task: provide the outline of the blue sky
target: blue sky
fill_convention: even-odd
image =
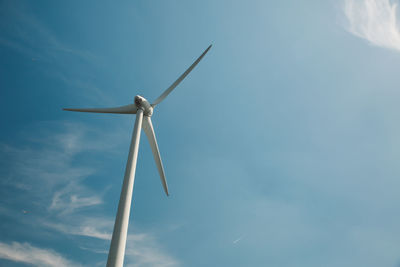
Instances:
[[[395,1],[381,0],[301,1],[123,1],[119,3],[91,1],[0,2],[0,110],[1,114],[0,149],[0,266],[105,266],[134,120],[134,116],[68,113],[61,111],[62,107],[100,107],[130,104],[137,93],[151,100],[155,99],[212,43],[212,49],[193,71],[155,111],[153,121],[165,169],[171,196],[165,197],[147,140],[143,134],[139,154],[125,263],[132,266],[400,266],[399,158],[400,144],[399,107],[400,32],[396,20],[399,16]]]

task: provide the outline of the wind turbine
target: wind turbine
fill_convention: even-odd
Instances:
[[[131,114],[136,114],[136,118],[133,131],[125,173],[116,217],[107,262],[107,267],[119,267],[123,266],[127,235],[131,203],[138,152],[141,129],[142,127],[149,141],[165,193],[168,197],[168,188],[164,171],[151,119],[155,107],[165,99],[172,91],[192,70],[196,66],[209,50],[212,45],[210,45],[190,67],[150,105],[150,102],[140,95],[136,95],[134,99],[134,103],[123,106],[111,108],[98,108],[70,109],[68,108],[62,109],[68,111],[100,113]]]

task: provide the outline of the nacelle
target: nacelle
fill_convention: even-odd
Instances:
[[[142,109],[144,111],[144,115],[149,116],[151,116],[153,113],[153,108],[149,102],[143,97],[139,95],[137,95],[136,97],[135,95],[134,101],[138,109]]]

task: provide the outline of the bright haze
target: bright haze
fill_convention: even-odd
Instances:
[[[169,197],[165,196],[149,145],[143,132],[139,152],[125,260],[125,266],[258,266],[351,267],[400,266],[400,222],[400,126],[398,117],[400,113],[400,61],[397,1],[378,0],[278,1],[126,1],[117,3],[92,1],[39,2],[5,1],[0,2],[0,226],[0,266],[105,266],[120,193],[135,115],[83,114],[62,111],[63,107],[109,107],[132,104],[136,94],[153,101],[185,71],[210,43],[214,45],[199,64],[158,107],[152,118],[168,182]]]

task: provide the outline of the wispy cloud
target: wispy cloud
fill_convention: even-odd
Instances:
[[[101,204],[103,201],[99,196],[95,196],[81,197],[76,194],[70,192],[74,192],[76,190],[67,189],[63,189],[56,192],[53,197],[52,202],[50,206],[50,210],[61,210],[65,213],[70,213],[78,209],[95,205]],[[73,186],[74,189],[78,186]]]
[[[397,20],[397,4],[387,0],[345,0],[344,5],[344,12],[348,21],[348,31],[361,38],[368,40],[371,44],[382,47],[391,49],[400,50],[400,32]]]
[[[0,144],[0,153],[8,160],[4,160],[4,164],[8,166],[7,178],[2,180],[3,186],[9,186],[18,188],[29,193],[30,199],[35,198],[40,202],[41,208],[46,207],[51,210],[63,213],[70,213],[77,209],[102,203],[101,195],[93,193],[90,189],[81,183],[86,177],[95,173],[94,169],[89,167],[73,164],[73,159],[80,153],[88,149],[91,144],[90,140],[86,140],[85,131],[85,127],[81,125],[68,123],[62,123],[60,128],[59,133],[47,134],[49,133],[42,133],[43,138],[38,138],[32,142],[29,146],[19,147]]]
[[[11,2],[4,2],[0,4],[2,20],[0,22],[0,29],[3,29],[3,34],[0,38],[0,45],[6,46],[34,59],[49,60],[59,59],[60,53],[73,55],[85,60],[89,61],[95,58],[90,52],[74,48],[60,41],[54,33],[39,19],[30,11],[28,7],[21,3]]]
[[[18,188],[27,199],[14,200],[29,203],[35,198],[36,206],[31,208],[35,211],[29,213],[29,224],[33,224],[48,233],[54,231],[62,235],[71,237],[76,236],[87,238],[83,243],[80,237],[79,247],[94,253],[107,253],[113,227],[114,219],[105,215],[102,207],[104,194],[107,189],[102,192],[96,192],[84,181],[88,176],[95,175],[98,171],[91,167],[90,162],[83,163],[78,159],[82,153],[88,153],[92,151],[112,151],[120,144],[117,140],[121,139],[120,133],[114,129],[109,133],[102,131],[93,131],[80,124],[66,122],[60,123],[48,122],[44,125],[32,126],[29,136],[24,137],[23,145],[15,146],[0,144],[0,154],[4,160],[0,161],[3,167],[2,172],[7,171],[2,176],[7,178],[0,181],[4,191],[8,188]],[[144,232],[135,232],[131,231],[128,237],[126,255],[126,266],[178,266],[179,262],[159,245],[156,238],[153,234]],[[3,244],[5,255],[24,255],[31,251],[39,252],[33,246],[26,243],[14,243],[10,245]],[[0,205],[0,214],[16,220],[21,217],[21,211],[10,209],[6,206]],[[21,260],[16,256],[0,256],[15,261],[24,261],[25,255]],[[41,266],[52,266],[33,261],[29,263]],[[82,212],[83,208],[92,207],[90,212]],[[96,214],[95,206],[103,212]],[[6,200],[13,202],[13,195]],[[55,266],[64,266],[62,262]],[[101,139],[97,136],[101,132]],[[32,207],[20,207],[28,209]],[[104,141],[109,139],[114,141]]]
[[[53,79],[57,79],[73,91],[79,92],[79,97],[92,101],[107,104],[111,104],[112,100],[112,96],[107,96],[100,87],[95,77],[99,74],[92,73],[103,65],[101,57],[84,47],[73,47],[70,41],[60,38],[59,32],[55,31],[53,25],[47,24],[30,9],[29,6],[21,2],[0,2],[0,48],[5,48],[12,51],[30,61],[35,62],[35,69]],[[81,68],[85,69],[85,72],[80,71]],[[77,66],[71,69],[71,65]]]
[[[5,259],[12,261],[24,263],[29,264],[36,266],[47,267],[62,267],[81,266],[81,265],[68,259],[67,259],[58,253],[50,249],[46,249],[35,247],[28,243],[13,242],[10,244],[0,242],[0,258]]]
[[[125,265],[133,267],[140,266],[171,267],[180,266],[180,262],[172,256],[167,253],[158,243],[155,237],[149,233],[141,232],[143,233],[129,233],[127,241],[126,256]],[[82,223],[76,225],[57,223],[59,224],[46,223],[47,226],[65,234],[89,237],[107,241],[111,240],[111,233],[113,225],[113,220],[110,218],[94,218],[86,217],[79,220]],[[82,249],[88,250],[96,253],[100,253],[104,254],[108,253],[108,243],[107,247],[96,245],[89,247],[82,247]]]
[[[141,266],[148,267],[176,267],[181,265],[179,261],[167,253],[161,248],[152,235],[143,233],[139,235],[129,235],[128,237],[126,253],[126,267],[137,267]]]
[[[44,225],[65,234],[96,238],[103,240],[111,240],[111,233],[113,225],[113,220],[100,217],[84,217],[80,216],[76,223],[67,223],[69,224],[61,223],[47,222],[43,222]]]

